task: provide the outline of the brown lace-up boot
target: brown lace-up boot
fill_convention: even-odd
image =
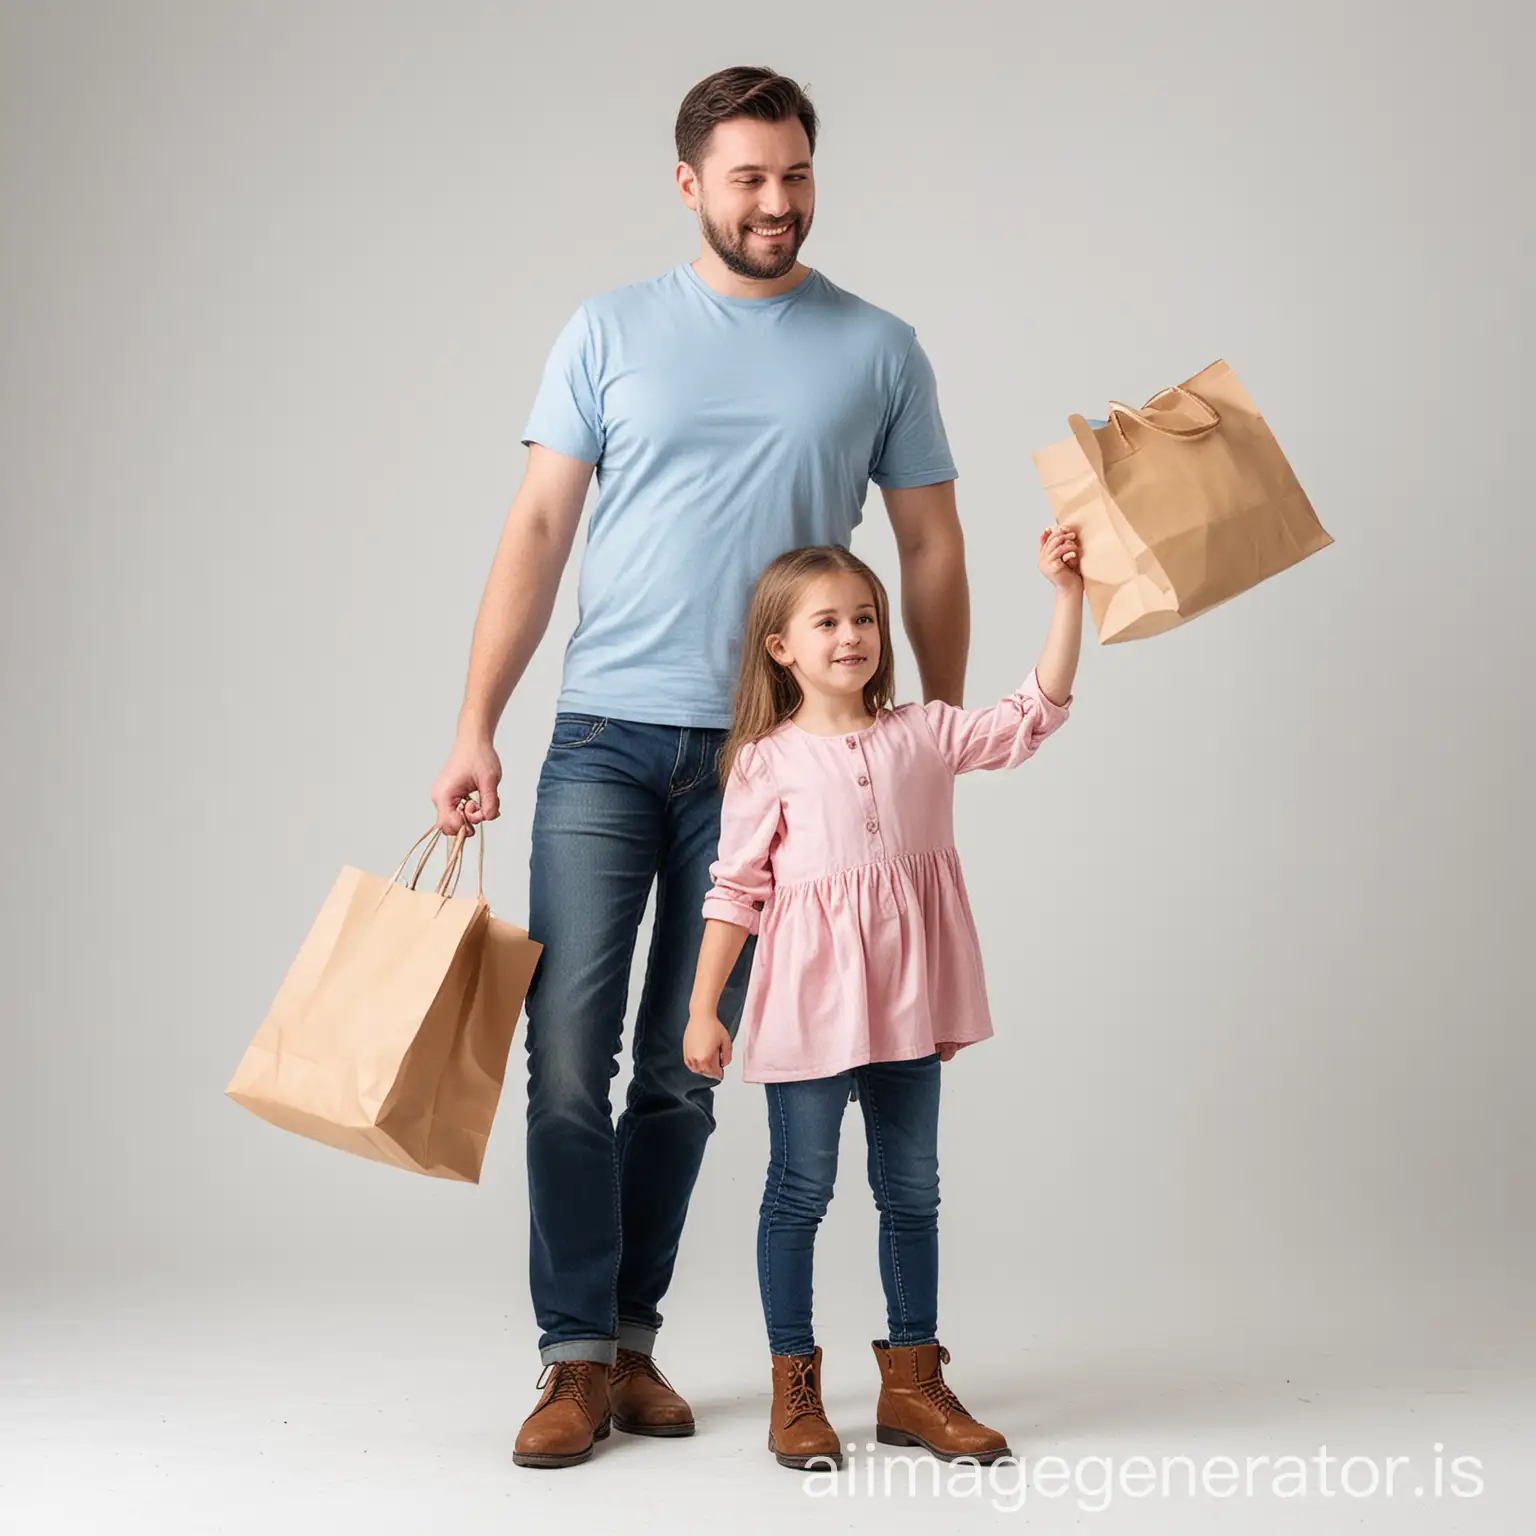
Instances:
[[[897,1347],[879,1339],[872,1344],[881,1371],[882,1385],[877,1404],[877,1441],[890,1445],[923,1447],[940,1460],[951,1461],[964,1456],[985,1465],[1010,1453],[1004,1436],[973,1418],[943,1379],[942,1366],[950,1360],[949,1352],[937,1343],[911,1347]]]
[[[773,1398],[768,1446],[780,1465],[803,1471],[813,1461],[842,1468],[843,1457],[838,1435],[828,1421],[821,1401],[820,1384],[822,1352],[818,1346],[811,1355],[772,1356]]]
[[[613,1427],[627,1433],[660,1437],[680,1437],[695,1434],[695,1425],[691,1409],[661,1373],[650,1355],[620,1347],[608,1378]]]
[[[522,1426],[514,1446],[514,1464],[527,1467],[556,1468],[578,1464],[591,1458],[595,1442],[608,1436],[610,1429],[607,1364],[587,1361],[556,1361],[547,1366],[538,1383],[544,1394]]]

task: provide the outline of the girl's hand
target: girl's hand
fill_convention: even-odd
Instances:
[[[949,1062],[955,1055],[959,1047],[954,1043],[940,1043],[936,1048],[941,1062]]]
[[[718,1080],[723,1080],[723,1069],[731,1062],[732,1044],[730,1036],[715,1014],[696,1014],[690,1016],[683,1040],[683,1055],[685,1063],[691,1071]]]
[[[1042,530],[1040,537],[1039,568],[1058,590],[1070,594],[1082,590],[1082,576],[1079,567],[1079,542],[1076,530],[1059,528]]]

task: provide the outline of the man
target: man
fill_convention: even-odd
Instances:
[[[686,1068],[681,1047],[719,830],[718,754],[725,737],[747,603],[759,570],[788,547],[850,541],[871,479],[881,488],[900,551],[902,611],[927,698],[961,702],[969,634],[968,593],[950,457],[931,368],[909,325],[839,289],[797,259],[813,224],[816,112],[798,85],[763,68],[734,68],[705,79],[686,96],[677,119],[677,185],[703,236],[697,261],[582,304],[555,343],[523,438],[530,459],[503,533],[477,619],[457,740],[432,793],[443,832],[499,815],[495,725],[547,626],[595,467],[600,488],[579,577],[579,624],[565,651],[563,683],[537,793],[532,832],[529,933],[545,946],[528,995],[530,1277],[540,1336],[543,1393],[517,1437],[519,1465],[563,1467],[586,1460],[610,1426],[650,1436],[692,1434],[692,1412],[651,1360],[688,1204],[713,1120],[711,1082]],[[615,1128],[607,1087],[617,1069],[633,947],[653,879],[658,884],[653,936],[633,1037],[633,1080]],[[754,950],[749,940],[724,992],[719,1017],[734,1032]]]

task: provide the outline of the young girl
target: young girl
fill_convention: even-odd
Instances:
[[[719,997],[749,932],[759,936],[740,1029],[743,1080],[766,1083],[771,1155],[758,1232],[759,1284],[772,1357],[773,1394],[769,1446],[783,1466],[842,1465],[840,1442],[821,1405],[819,1349],[812,1332],[812,1262],[815,1233],[833,1192],[841,1117],[851,1096],[862,1105],[870,1184],[880,1216],[879,1263],[888,1312],[888,1337],[873,1344],[882,1380],[876,1415],[879,1441],[989,1462],[1009,1453],[1004,1436],[973,1419],[944,1381],[937,1330],[937,1127],[941,1061],[992,1034],[980,951],[952,833],[953,778],[957,773],[1018,765],[1066,719],[1081,640],[1082,590],[1076,535],[1060,529],[1041,534],[1039,564],[1057,591],[1049,633],[1033,674],[994,706],[967,711],[941,701],[894,706],[888,595],[870,568],[840,546],[810,547],[780,556],[759,577],[750,609],[731,729],[724,750],[721,834],[683,1050],[690,1069],[718,1079],[732,1058],[732,1040],[716,1015]]]

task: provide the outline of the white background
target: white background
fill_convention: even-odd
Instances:
[[[0,1527],[122,1530],[479,1529],[601,1505],[644,1528],[809,1518],[804,1493],[765,1453],[768,1372],[752,1255],[766,1144],[760,1089],[725,1086],[658,1353],[702,1418],[694,1442],[609,1444],[591,1466],[551,1479],[509,1466],[538,1365],[527,1289],[521,1043],[480,1187],[414,1179],[273,1131],[221,1092],[341,863],[388,871],[432,816],[426,792],[450,744],[475,606],[524,453],[517,440],[549,343],[578,301],[696,255],[697,230],[672,188],[672,118],[689,85],[727,63],[772,64],[807,85],[824,118],[811,264],[914,324],[934,362],[957,463],[975,612],[967,703],[1000,697],[1032,664],[1050,608],[1033,556],[1048,511],[1028,455],[1113,396],[1136,401],[1224,355],[1256,398],[1337,544],[1266,587],[1163,638],[1084,653],[1073,723],[1017,775],[974,775],[958,788],[958,835],[985,949],[999,1038],[945,1069],[941,1326],[959,1392],[1026,1454],[1312,1452],[1483,1454],[1529,1440],[1533,1330],[1529,785],[1532,523],[1527,477],[1529,14],[1512,4],[847,5],[741,11],[640,5],[27,3],[0,11],[0,503],[3,513],[4,794],[11,821],[0,1084]],[[819,1248],[817,1313],[834,1421],[860,1446],[871,1437],[882,1311],[862,1156],[850,1155]],[[487,844],[492,905],[524,921],[531,800],[574,613],[574,557],[548,636],[502,722],[503,813]],[[1474,1503],[1314,1504],[1306,1518],[1390,1529],[1511,1529],[1514,1460]],[[1149,1501],[1101,1515],[1102,1530],[1200,1529],[1235,1515],[1220,1501]],[[811,1517],[847,1523],[935,1519],[931,1504],[823,1502]],[[896,555],[876,492],[854,546],[896,586]],[[899,639],[901,697],[917,696],[916,667]],[[938,1517],[1004,1519],[970,1499]],[[1058,1499],[1032,1521],[1087,1519]],[[1269,1499],[1239,1518],[1301,1517]]]

